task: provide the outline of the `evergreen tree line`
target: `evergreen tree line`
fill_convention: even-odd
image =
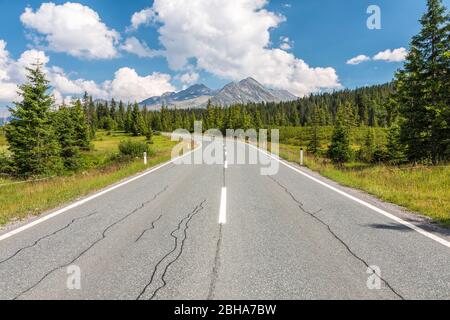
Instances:
[[[177,129],[182,128],[193,131],[195,121],[202,121],[203,130],[214,129],[224,130],[229,129],[269,128],[279,126],[310,126],[314,124],[321,126],[334,125],[337,119],[338,109],[345,108],[350,126],[388,127],[395,122],[398,116],[396,102],[391,98],[394,91],[392,83],[378,86],[314,95],[291,102],[238,104],[224,108],[210,104],[204,109],[197,109],[181,110],[164,107],[157,111],[150,111],[145,107],[140,109],[138,104],[126,105],[122,102],[117,103],[114,99],[110,102],[93,102],[92,98],[85,93],[84,106],[93,133],[98,129],[126,131],[135,135],[145,135],[147,130],[170,132]]]
[[[54,105],[53,97],[48,94],[49,84],[40,64],[35,64],[33,68],[27,68],[29,81],[18,88],[23,102],[15,103],[16,107],[10,109],[12,120],[5,128],[5,134],[9,145],[9,149],[12,155],[11,159],[2,159],[2,168],[8,167],[9,173],[22,177],[55,175],[66,171],[75,170],[82,166],[81,151],[90,149],[90,137],[88,121],[80,101],[75,101],[69,106],[63,105],[56,110],[51,109]],[[7,160],[8,166],[4,164]]]

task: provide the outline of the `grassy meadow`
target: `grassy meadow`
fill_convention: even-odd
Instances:
[[[145,137],[132,137],[120,132],[98,132],[97,136],[93,143],[93,150],[83,154],[87,169],[71,175],[57,177],[35,182],[21,181],[16,181],[0,176],[0,226],[15,220],[19,220],[31,215],[37,215],[47,210],[86,195],[158,164],[170,160],[172,148],[177,143],[164,136],[154,136],[151,147],[156,154],[148,159],[148,165],[144,166],[142,158],[124,162],[110,160],[119,153],[118,148],[120,141],[129,140],[145,141]]]

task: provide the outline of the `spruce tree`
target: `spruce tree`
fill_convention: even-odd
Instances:
[[[328,151],[328,155],[331,160],[335,163],[340,165],[350,160],[351,154],[350,146],[348,129],[342,120],[338,119],[335,126],[332,138],[332,141]]]
[[[131,124],[130,133],[132,133],[132,135],[137,136],[145,134],[146,129],[145,126],[144,120],[141,112],[137,103],[135,103],[131,114]]]
[[[422,28],[419,34],[412,39],[410,51],[403,69],[396,76],[397,99],[400,106],[400,113],[402,117],[401,126],[401,140],[407,147],[407,156],[412,161],[419,161],[423,159],[430,159],[434,165],[444,159],[446,152],[450,147],[450,122],[448,117],[450,108],[449,99],[449,39],[448,31],[449,17],[441,0],[427,0],[428,9],[420,21]]]
[[[368,163],[372,162],[374,156],[375,148],[374,138],[373,129],[369,128],[366,135],[364,143],[361,150],[360,151],[360,160],[362,160]]]
[[[91,96],[90,98],[89,96],[88,113],[87,117],[88,121],[89,131],[90,135],[90,139],[96,138],[95,137],[98,126],[98,119],[96,109],[96,107]]]
[[[79,168],[81,164],[80,148],[77,144],[77,136],[76,129],[77,125],[74,113],[75,106],[71,107],[64,105],[62,105],[57,112],[53,113],[53,123],[60,146],[60,155],[63,163],[66,170],[75,170]]]
[[[318,152],[320,147],[320,143],[318,134],[319,120],[318,108],[315,104],[312,111],[312,119],[311,117],[312,125],[312,130],[310,142],[308,146],[308,151],[313,154],[316,155]]]
[[[130,133],[131,133],[133,119],[132,121],[132,110],[131,105],[128,104],[126,114],[125,113],[124,126],[125,132]]]
[[[73,104],[72,108],[70,108],[70,117],[73,121],[74,125],[74,142],[76,146],[83,150],[89,150],[90,146],[90,133],[88,121],[86,115],[83,110],[80,100],[76,100]]]
[[[262,128],[263,128],[263,122],[261,118],[261,113],[258,107],[257,107],[255,111],[254,119],[255,129],[258,130]]]
[[[404,145],[400,141],[400,128],[397,124],[393,124],[389,130],[387,138],[387,144],[386,144],[388,159],[390,163],[396,165],[401,163],[405,161],[406,157],[405,156],[405,149]]]
[[[48,94],[49,87],[49,83],[42,69],[42,64],[36,63],[31,68],[27,68],[27,82],[19,87],[19,94],[22,98],[22,102],[15,102],[15,108],[10,108],[12,119],[6,130],[6,135],[9,145],[9,149],[12,154],[16,174],[27,177],[32,176],[51,175],[57,173],[62,167],[61,159],[59,155],[60,149],[52,124],[51,108],[54,103],[53,97]]]
[[[126,114],[123,102],[121,100],[119,103],[119,109],[116,117],[117,129],[123,131],[125,130],[125,118]]]

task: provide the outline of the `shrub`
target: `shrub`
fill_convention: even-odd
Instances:
[[[126,157],[142,157],[144,152],[146,152],[149,157],[154,155],[156,153],[144,142],[143,142],[127,140],[125,141],[121,141],[119,145],[119,147],[120,155]]]

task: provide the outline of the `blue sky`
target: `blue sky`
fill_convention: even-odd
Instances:
[[[68,7],[66,1],[51,1],[55,5],[46,11],[40,6],[50,1],[22,0],[0,0],[0,41],[4,42],[3,66],[0,53],[0,66],[7,71],[7,77],[0,78],[0,104],[5,105],[10,94],[6,93],[13,83],[20,83],[17,68],[24,65],[19,61],[24,52],[33,57],[41,53],[52,78],[62,82],[57,88],[60,97],[76,96],[82,88],[96,86],[99,95],[109,96],[116,95],[124,99],[139,99],[148,94],[157,94],[168,89],[177,90],[199,81],[216,89],[230,81],[251,75],[268,86],[287,89],[298,95],[321,90],[332,90],[340,87],[351,88],[390,81],[394,73],[403,63],[397,58],[401,51],[387,52],[376,61],[372,57],[383,51],[408,47],[411,37],[419,31],[418,20],[425,10],[425,0],[311,0],[283,1],[241,0],[225,1],[195,0],[191,1],[171,0],[150,1],[146,0],[80,0],[77,7]],[[365,11],[373,3],[381,8],[381,30],[369,30],[365,24],[369,16]],[[83,27],[83,14],[97,14],[96,26],[91,29]],[[144,9],[150,9],[141,15],[143,19],[136,29],[132,28],[132,16]],[[81,34],[76,34],[77,26],[63,15],[72,16],[80,12],[80,16]],[[348,60],[362,54],[369,60],[358,64],[347,64]],[[132,50],[125,50],[124,46],[130,38],[135,40]],[[138,44],[143,51],[140,57],[132,52]],[[64,31],[71,40],[65,48]],[[83,47],[83,34],[90,43]],[[26,6],[30,8],[27,16],[23,16]],[[90,30],[96,29],[96,39]],[[98,45],[99,51],[90,52]],[[450,0],[443,2],[448,8]]]

